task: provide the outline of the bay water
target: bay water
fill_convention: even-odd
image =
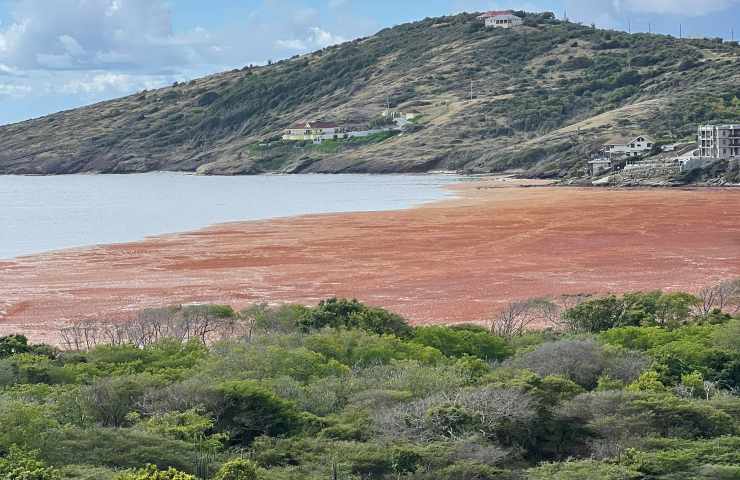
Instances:
[[[310,175],[211,177],[172,173],[152,173],[121,175],[5,176],[0,176],[0,259],[74,247],[135,241],[152,235],[188,231],[219,223],[267,219],[308,214],[340,212],[379,211],[402,209],[437,200],[452,194],[443,187],[461,179],[452,175]]]

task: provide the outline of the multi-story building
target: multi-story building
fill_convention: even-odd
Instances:
[[[732,125],[703,125],[698,127],[698,143],[701,157],[705,158],[722,159],[740,159],[740,124]]]

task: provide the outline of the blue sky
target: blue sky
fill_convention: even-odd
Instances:
[[[637,31],[651,30],[678,36],[680,24],[685,35],[730,38],[732,28],[740,38],[740,0],[343,0],[0,0],[0,124],[10,123],[131,93],[147,88],[154,88],[220,71],[292,56],[361,36],[367,36],[385,27],[430,16],[437,16],[465,11],[511,8],[533,11],[554,11],[559,17],[566,11],[571,20],[617,29]]]

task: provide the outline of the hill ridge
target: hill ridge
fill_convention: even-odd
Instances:
[[[479,173],[519,169],[532,176],[578,177],[590,155],[607,138],[615,134],[643,132],[666,142],[689,138],[699,122],[740,121],[740,48],[735,42],[707,39],[679,39],[657,34],[626,34],[555,20],[551,14],[523,14],[525,25],[512,30],[486,29],[473,13],[427,19],[382,30],[377,34],[261,67],[249,67],[104,102],[0,128],[0,173],[51,174],[86,172],[125,173],[161,170],[194,171],[210,174],[251,174],[273,172],[419,172],[444,169]],[[297,121],[315,119],[365,123],[379,120],[389,98],[393,111],[417,111],[422,115],[399,135],[360,142],[330,142],[323,146],[286,144],[279,141],[282,130]],[[728,164],[712,174],[723,175],[734,166]]]

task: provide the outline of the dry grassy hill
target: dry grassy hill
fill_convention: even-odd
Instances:
[[[0,128],[0,173],[142,172],[156,170],[198,171],[215,174],[282,172],[411,172],[448,169],[482,172],[522,169],[534,176],[577,176],[592,149],[613,134],[643,131],[668,142],[690,136],[699,122],[740,120],[740,46],[719,40],[680,40],[667,36],[613,32],[555,20],[548,14],[526,14],[525,26],[514,30],[485,29],[471,13],[427,20],[383,30],[376,35],[264,67],[246,68]],[[297,147],[276,141],[282,129],[299,120],[320,119],[363,124],[379,116],[388,98],[395,110],[420,112],[422,116],[405,134],[359,142]]]

